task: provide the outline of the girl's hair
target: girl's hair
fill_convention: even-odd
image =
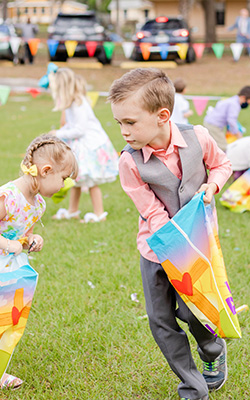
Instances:
[[[49,134],[45,134],[35,138],[30,144],[27,149],[25,156],[23,160],[23,164],[29,169],[34,163],[38,168],[45,163],[51,163],[56,171],[60,171],[67,167],[71,164],[72,171],[70,176],[74,179],[77,177],[78,171],[78,165],[74,155],[70,147],[64,142],[55,136]],[[38,183],[36,177],[32,175],[32,188],[36,191],[38,187]]]
[[[174,98],[175,90],[172,82],[163,71],[155,68],[138,68],[124,74],[120,79],[115,80],[111,86],[108,99],[111,103],[116,103],[124,101],[129,97],[139,91],[141,97],[141,101],[140,103],[141,107],[151,113],[158,111],[161,107],[167,107],[172,114],[174,103]]]
[[[53,110],[56,111],[61,111],[69,108],[74,101],[78,105],[82,105],[82,96],[86,96],[86,83],[84,79],[81,75],[75,74],[71,69],[67,68],[60,68],[55,72],[51,72],[49,75],[49,84],[54,102],[55,106]]]

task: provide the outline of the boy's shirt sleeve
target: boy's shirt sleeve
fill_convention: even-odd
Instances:
[[[131,154],[125,151],[122,154],[119,161],[119,171],[121,184],[123,189],[126,193],[133,201],[138,211],[143,218],[147,220],[147,225],[150,232],[154,233],[164,225],[170,220],[168,213],[165,209],[163,203],[156,197],[154,193],[150,188],[148,184],[142,181],[139,172]]]
[[[224,152],[219,148],[216,142],[209,133],[207,129],[202,126],[198,125],[193,127],[196,134],[202,149],[203,153],[203,159],[208,170],[209,170],[208,183],[214,182],[218,187],[218,192],[220,191],[231,175],[232,173],[231,163]]]

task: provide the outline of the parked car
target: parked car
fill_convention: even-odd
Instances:
[[[90,11],[82,14],[67,14],[59,13],[53,24],[48,28],[49,38],[59,42],[55,56],[50,56],[50,61],[66,61],[68,57],[67,51],[64,42],[70,40],[79,42],[75,50],[74,57],[89,57],[85,42],[97,42],[96,49],[94,55],[102,64],[108,64],[112,61],[106,55],[103,47],[103,43],[111,40],[105,29],[99,22],[94,12]]]
[[[24,41],[20,38],[20,43],[17,54],[14,54],[11,47],[10,43],[10,39],[18,37],[15,27],[11,24],[3,23],[1,24],[0,25],[0,57],[1,59],[5,59],[13,61],[13,63],[17,64],[18,63],[24,64],[25,62],[25,46]]]
[[[160,51],[161,51],[160,44],[169,44],[167,60],[180,58],[178,54],[178,44],[186,43],[190,45],[191,41],[190,30],[185,20],[180,17],[171,17],[161,16],[154,19],[148,20],[136,34],[134,39],[135,47],[131,58],[137,61],[142,61],[143,58],[140,46],[141,43],[149,43],[152,45],[150,49],[150,60],[158,59],[162,59]],[[189,46],[186,56],[186,62],[190,63],[195,61],[196,57],[195,52],[192,46]]]

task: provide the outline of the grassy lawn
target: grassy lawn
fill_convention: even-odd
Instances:
[[[44,229],[39,223],[35,230],[45,238],[45,246],[41,253],[33,253],[32,265],[39,274],[39,280],[25,332],[13,355],[8,372],[23,379],[26,383],[17,391],[9,391],[0,395],[0,399],[37,400],[112,400],[178,400],[177,388],[178,380],[171,371],[151,335],[145,315],[145,305],[139,267],[139,254],[136,248],[138,214],[130,199],[123,193],[118,178],[116,182],[102,186],[105,208],[109,215],[105,223],[84,225],[76,221],[52,221],[51,217],[58,208],[51,199],[47,199],[47,210],[43,219]],[[52,113],[52,99],[45,94],[33,99],[28,95],[10,96],[6,105],[0,108],[1,130],[0,163],[0,185],[18,176],[21,157],[32,138],[59,125],[59,113]],[[250,213],[234,214],[220,205],[217,201],[221,243],[233,296],[237,307],[243,304],[250,304],[249,285],[250,277],[249,238]],[[239,315],[243,336],[242,340],[228,340],[229,376],[227,384],[218,392],[211,394],[210,400],[246,400],[250,398],[249,380],[250,362],[249,349],[250,311]],[[109,107],[101,97],[94,109],[118,152],[125,145]],[[89,195],[83,194],[81,201],[82,215],[92,210]],[[249,111],[240,114],[240,121],[250,132]],[[195,341],[190,337],[195,361],[201,366],[195,347]],[[202,123],[203,118],[193,115],[191,123]],[[130,300],[133,293],[137,293],[138,302]],[[67,208],[68,198],[58,205]]]

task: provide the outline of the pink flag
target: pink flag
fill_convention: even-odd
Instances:
[[[205,97],[197,97],[192,99],[193,101],[194,106],[196,111],[199,116],[203,113],[207,105],[209,98]]]
[[[205,47],[205,44],[203,43],[195,43],[192,45],[195,52],[196,56],[198,59],[202,57]]]

